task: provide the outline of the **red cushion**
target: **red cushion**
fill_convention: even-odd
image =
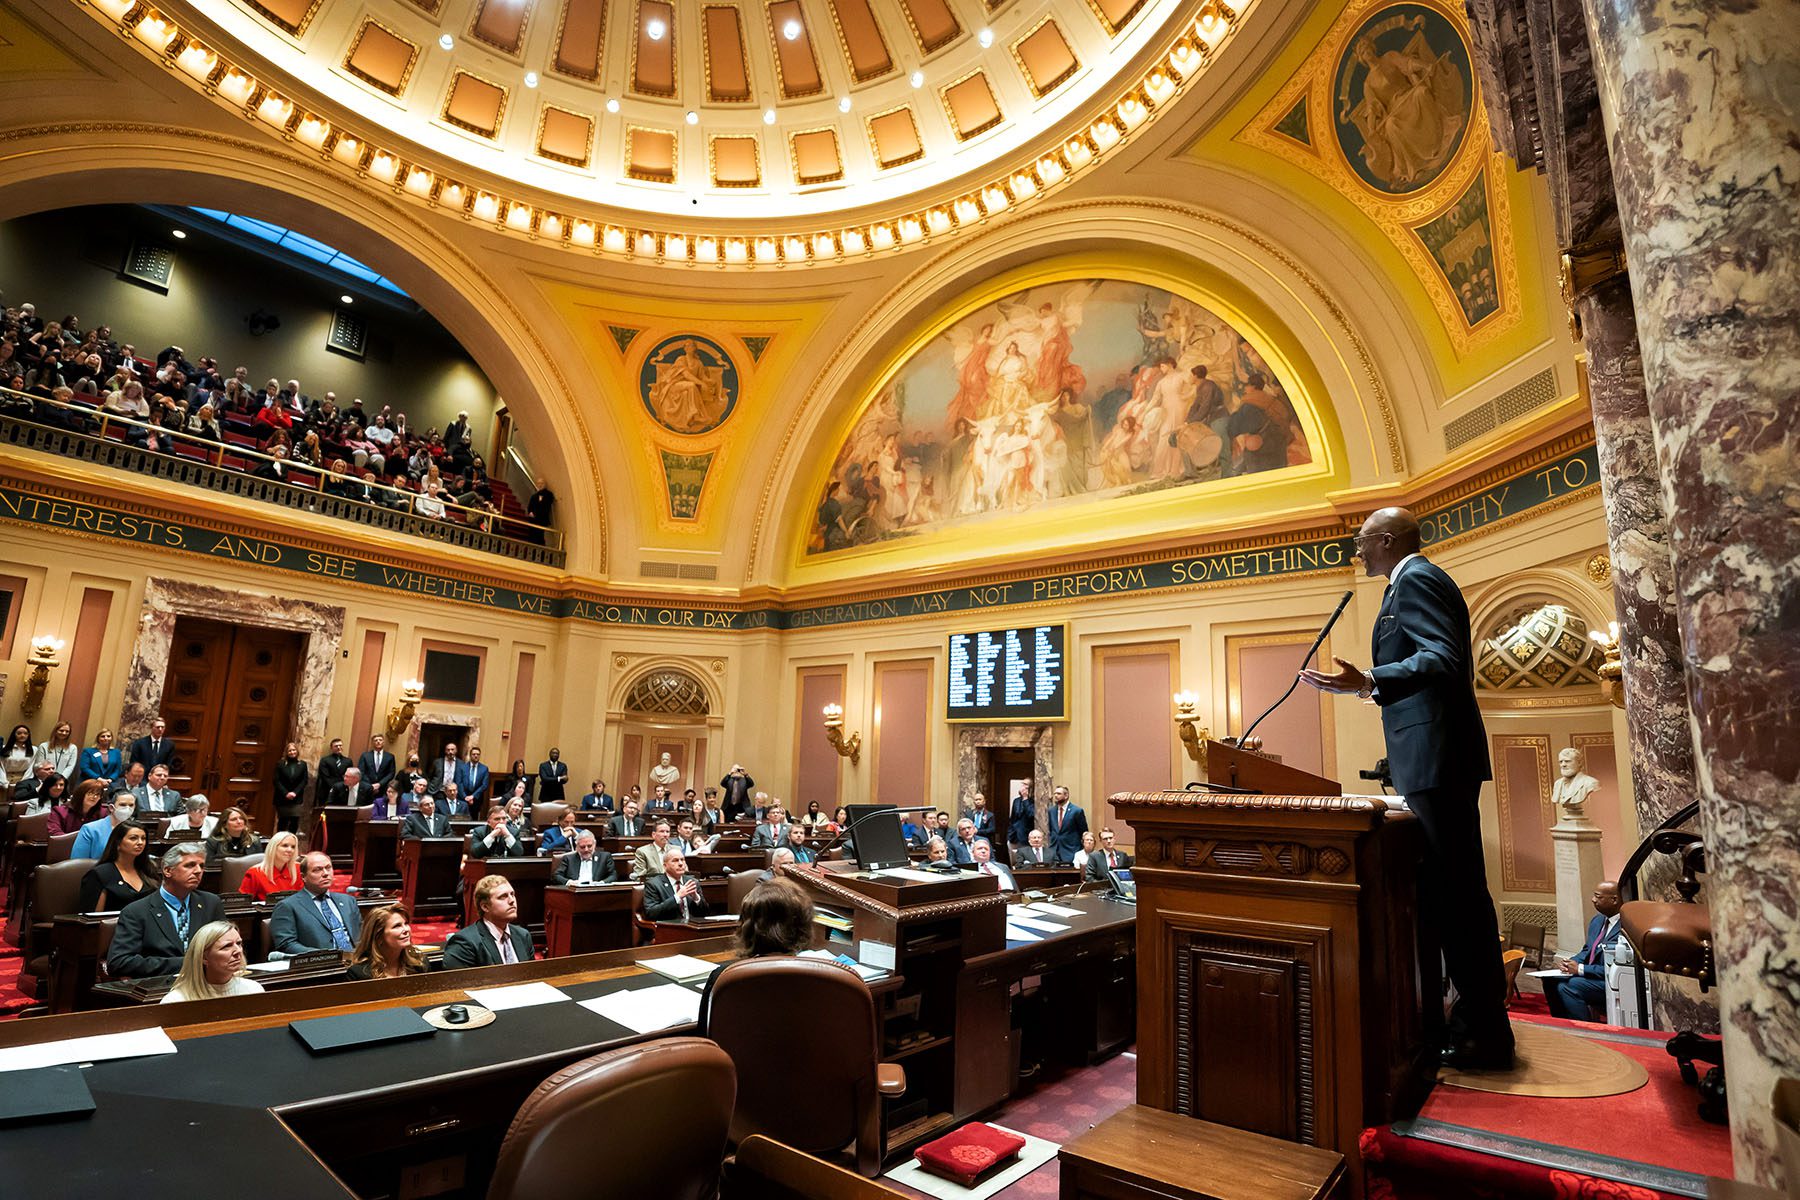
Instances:
[[[1017,1158],[1026,1143],[1021,1136],[979,1122],[966,1125],[915,1150],[915,1158],[926,1171],[972,1187],[979,1177]]]

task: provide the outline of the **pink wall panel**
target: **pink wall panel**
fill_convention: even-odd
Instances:
[[[1537,735],[1495,735],[1494,740],[1495,789],[1500,827],[1502,887],[1509,891],[1554,892],[1553,854],[1546,815],[1551,775],[1549,737]]]
[[[634,782],[641,785],[648,766],[643,761],[643,739],[641,735],[628,733],[623,736],[621,746],[621,758],[614,793],[618,803],[623,805],[623,796]],[[605,778],[604,770],[596,769],[588,777],[590,781],[595,775]],[[574,783],[574,768],[571,772],[571,783]],[[644,795],[647,800],[650,794],[646,791]]]
[[[1637,838],[1622,828],[1625,819],[1620,802],[1620,788],[1613,739],[1611,733],[1576,733],[1569,738],[1570,743],[1584,752],[1587,772],[1600,782],[1598,791],[1585,806],[1586,815],[1600,828],[1603,869],[1607,878],[1616,880],[1631,850],[1635,848]]]
[[[346,747],[346,754],[355,760],[367,749],[374,732],[385,733],[385,721],[378,727],[376,710],[379,700],[378,692],[385,642],[385,633],[378,630],[365,630],[353,717],[350,743]]]
[[[833,811],[840,802],[840,757],[824,738],[821,713],[825,706],[832,703],[843,704],[845,675],[840,667],[828,671],[802,669],[797,688],[796,741],[793,776],[795,783],[793,801],[800,812],[805,812],[808,803],[816,799],[823,810]]]
[[[903,805],[921,803],[928,795],[930,695],[931,666],[927,661],[916,664],[880,664],[876,670],[874,733],[877,744],[874,749],[875,763],[871,801]]]
[[[72,735],[80,745],[90,745],[98,728],[89,725],[99,666],[104,646],[113,596],[109,589],[89,587],[84,589],[75,634],[70,646],[68,676],[61,702],[59,720],[67,720],[72,725]]]
[[[1140,653],[1125,653],[1110,647],[1096,651],[1095,725],[1099,732],[1098,795],[1085,799],[1091,826],[1097,835],[1102,827],[1111,825],[1122,844],[1132,841],[1131,829],[1118,821],[1107,796],[1126,790],[1163,790],[1175,785],[1170,773],[1175,733],[1170,713],[1174,670],[1172,650],[1161,648]]]
[[[1283,763],[1317,775],[1330,776],[1325,767],[1323,693],[1303,686],[1259,726],[1256,735],[1263,738],[1265,751],[1280,756]],[[1241,725],[1247,725],[1278,699],[1292,681],[1305,645],[1245,645],[1240,648],[1238,661]]]
[[[536,655],[530,652],[521,652],[519,656],[511,718],[508,731],[508,750],[505,763],[490,763],[490,770],[497,774],[510,769],[512,758],[525,759],[528,771],[547,756],[547,746],[544,753],[534,758],[528,743],[528,728],[530,707],[534,688]]]
[[[684,786],[695,788],[697,798],[704,798],[704,790],[707,785],[707,750],[708,738],[700,737],[695,741],[694,758],[688,781]],[[678,796],[678,800],[683,798]]]

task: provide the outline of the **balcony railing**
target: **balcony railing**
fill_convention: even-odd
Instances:
[[[365,525],[524,561],[562,567],[566,556],[561,531],[482,509],[473,509],[442,498],[446,516],[438,520],[413,509],[418,493],[384,484],[368,484],[374,504],[324,491],[338,481],[362,488],[362,480],[290,459],[281,459],[293,481],[276,481],[250,473],[277,459],[252,448],[168,429],[77,402],[64,402],[0,388],[0,444],[68,457],[203,488],[214,493],[298,509]],[[147,441],[151,435],[171,449],[150,450],[130,440]]]

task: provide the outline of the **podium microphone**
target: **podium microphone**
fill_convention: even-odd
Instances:
[[[1277,701],[1255,719],[1247,729],[1235,739],[1225,739],[1230,743],[1242,748],[1250,735],[1258,725],[1284,703],[1295,690],[1300,682],[1299,671],[1305,669],[1353,597],[1353,591],[1346,591],[1333,612],[1321,629],[1298,666],[1293,681]]]

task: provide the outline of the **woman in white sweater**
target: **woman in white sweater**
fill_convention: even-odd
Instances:
[[[235,925],[227,921],[217,921],[205,925],[195,932],[184,955],[182,967],[172,988],[163,998],[162,1004],[263,993],[262,985],[246,976],[242,937]]]

